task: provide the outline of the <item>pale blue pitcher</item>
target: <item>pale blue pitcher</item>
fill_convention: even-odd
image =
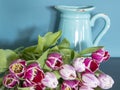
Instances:
[[[103,36],[108,30],[110,26],[110,20],[108,16],[104,14],[97,14],[92,17],[91,18],[90,12],[95,8],[92,6],[64,6],[58,5],[60,6],[55,6],[56,9],[61,12],[60,15],[59,31],[60,30],[62,30],[62,35],[61,40],[65,38],[69,40],[71,45],[71,48],[76,49],[74,50],[80,51],[88,47],[97,46],[99,42]],[[103,18],[105,22],[105,24],[103,30],[101,30],[101,31],[95,39],[93,41],[92,35],[92,31],[91,27],[93,27],[95,22],[98,18]]]

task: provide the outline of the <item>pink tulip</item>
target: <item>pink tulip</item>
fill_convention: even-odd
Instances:
[[[17,77],[12,74],[6,74],[8,75],[4,76],[3,81],[3,85],[8,88],[14,88],[18,83],[19,85],[19,80],[16,78]]]
[[[78,89],[81,90],[95,90],[93,88],[86,86],[82,86]]]
[[[81,57],[82,58],[77,58],[73,61],[73,65],[75,69],[77,72],[81,72],[85,71],[86,67],[85,68],[85,63],[84,62],[85,58]]]
[[[49,54],[49,55],[46,61],[47,66],[53,69],[54,70],[59,70],[61,66],[63,63],[62,59],[62,55],[59,53],[53,53]]]
[[[110,57],[110,53],[109,55],[108,51],[105,51],[104,49],[100,49],[96,51],[97,52],[92,53],[91,57],[92,55],[92,59],[93,59],[98,63],[100,63],[109,59]]]
[[[79,81],[75,80],[65,80],[61,86],[61,90],[78,90],[78,87]]]
[[[51,88],[56,88],[58,84],[58,81],[55,75],[51,72],[47,72],[45,75],[45,77],[42,81],[42,83],[43,85],[48,87]]]
[[[26,69],[26,61],[21,59],[17,59],[19,60],[15,60],[9,67],[10,73],[14,74],[16,77],[20,78],[24,77],[24,73]]]
[[[112,87],[114,83],[114,81],[111,76],[110,76],[106,74],[100,74],[98,78],[100,82],[100,83],[99,87],[103,89],[108,89],[112,88]]]
[[[98,64],[90,58],[86,58],[84,61],[86,68],[88,71],[93,72],[97,71],[99,68],[99,64]]]
[[[27,66],[24,79],[26,79],[33,83],[41,83],[41,82],[44,77],[44,73],[42,69],[40,67],[38,63],[33,63]]]
[[[60,74],[63,79],[66,80],[74,80],[76,77],[76,72],[74,68],[74,67],[71,66],[66,64],[67,65],[63,65],[60,70]]]
[[[96,88],[100,83],[96,76],[92,73],[85,73],[83,74],[82,75],[83,85],[88,86],[86,87]]]

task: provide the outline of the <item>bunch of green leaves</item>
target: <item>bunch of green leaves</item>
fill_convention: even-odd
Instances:
[[[37,60],[45,51],[54,46],[58,43],[58,39],[59,39],[62,33],[60,30],[59,31],[55,33],[49,32],[43,36],[43,37],[39,35],[38,38],[38,44],[36,45],[30,46],[25,48],[21,50],[22,49],[19,50],[18,48],[17,53],[19,54],[20,58],[22,58],[26,60]]]

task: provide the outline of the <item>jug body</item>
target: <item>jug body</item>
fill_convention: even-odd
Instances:
[[[71,12],[71,13],[69,12],[67,13],[61,13],[61,18],[60,22],[59,29],[63,31],[62,32],[61,40],[65,38],[70,41],[71,47],[72,48],[76,50],[76,51],[80,51],[88,47],[92,46],[93,42],[92,44],[92,35],[90,23],[90,15],[87,13],[82,14],[78,13]]]
[[[75,49],[76,51],[80,51],[86,48],[97,45],[100,40],[102,37],[107,31],[110,25],[110,22],[109,17],[102,15],[104,14],[95,15],[95,16],[91,18],[90,10],[91,11],[95,8],[92,6],[55,6],[55,7],[59,12],[60,10],[60,15],[59,30],[62,30],[62,35],[61,39],[62,41],[65,37],[70,42],[71,48]],[[92,35],[92,26],[94,26],[94,22],[97,21],[95,20],[101,17],[104,18],[105,22],[106,20],[106,24],[104,28],[103,29],[95,39],[96,40],[93,40]],[[94,43],[95,41],[95,45]]]

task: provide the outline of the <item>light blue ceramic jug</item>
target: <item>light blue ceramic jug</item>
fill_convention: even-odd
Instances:
[[[80,51],[88,47],[95,46],[97,46],[99,42],[103,36],[108,30],[110,26],[110,20],[108,16],[104,14],[97,14],[92,17],[91,16],[90,12],[95,8],[92,6],[55,6],[56,9],[61,12],[60,15],[59,31],[60,30],[62,30],[62,34],[61,41],[64,38],[68,39],[70,41],[71,47],[72,48],[78,51]],[[103,18],[105,22],[105,24],[103,30],[101,30],[101,31],[95,39],[93,41],[92,35],[92,31],[91,27],[93,27],[95,22],[98,18]]]

